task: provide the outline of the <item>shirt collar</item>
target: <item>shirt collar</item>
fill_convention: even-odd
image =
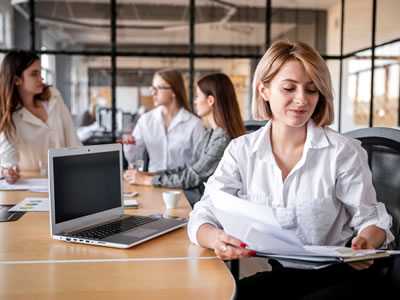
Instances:
[[[330,145],[325,133],[324,128],[316,126],[313,120],[309,120],[307,124],[307,135],[304,149],[307,153],[309,148],[322,148],[327,147]],[[260,160],[267,155],[273,157],[272,148],[271,146],[270,135],[271,126],[272,122],[268,122],[263,128],[252,148],[252,153],[256,152]]]
[[[272,156],[272,151],[270,141],[270,134],[271,122],[269,121],[261,130],[261,132],[258,137],[252,148],[252,155],[255,151],[257,154],[259,159],[263,158],[267,153],[271,153]]]
[[[328,147],[330,144],[326,136],[324,128],[316,126],[316,125],[313,120],[310,120],[307,124],[307,136],[305,146],[308,148],[321,148]]]
[[[189,120],[191,116],[191,113],[186,110],[182,107],[179,111],[175,117],[172,121],[168,129],[168,131],[172,129],[177,126],[178,126],[178,124],[185,122]],[[162,113],[161,115],[162,110],[160,110],[160,116],[162,119]]]
[[[20,118],[25,122],[41,126],[45,124],[44,122],[43,122],[38,118],[32,114],[29,110],[24,107],[21,108],[21,109],[16,112],[20,115]],[[50,113],[53,109],[55,104],[55,101],[54,100],[50,98],[48,101],[48,111],[47,109],[48,119]],[[43,103],[39,103],[39,105],[44,105]]]
[[[221,127],[217,126],[216,127],[213,131],[213,134],[217,136],[225,134],[225,132]],[[213,129],[211,128],[210,128],[211,130]]]

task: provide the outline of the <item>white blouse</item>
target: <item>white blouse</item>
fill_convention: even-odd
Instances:
[[[25,107],[13,113],[13,120],[16,127],[16,131],[11,143],[5,138],[4,132],[0,132],[0,167],[4,167],[19,166],[20,170],[31,171],[39,171],[39,159],[43,163],[47,165],[47,149],[81,146],[82,144],[77,135],[69,112],[58,90],[50,86],[51,97],[47,102],[42,103],[48,114],[47,121],[44,122],[35,116],[28,110]]]
[[[254,133],[237,138],[230,143],[214,175],[208,180],[208,184],[246,200],[271,207],[282,228],[289,230],[296,234],[305,245],[330,245],[343,246],[358,232],[371,225],[375,225],[386,231],[386,244],[395,239],[390,231],[392,220],[383,203],[377,202],[371,174],[367,161],[367,154],[358,141],[327,128],[316,127],[312,120],[307,123],[307,135],[302,157],[283,182],[281,171],[277,164],[271,148],[270,137],[271,122]],[[188,231],[191,242],[198,244],[196,236],[198,228],[205,223],[210,223],[217,227],[221,227],[212,211],[212,204],[206,189],[203,199],[197,203],[190,215]]]
[[[164,120],[162,116],[162,106],[159,106],[141,116],[136,125],[132,134],[135,140],[135,145],[124,145],[124,153],[127,160],[131,162],[142,158],[144,150],[147,149],[149,157],[149,172],[155,172],[182,166],[192,158],[194,152],[201,140],[204,132],[204,128],[200,119],[182,107],[169,126],[166,133]]]

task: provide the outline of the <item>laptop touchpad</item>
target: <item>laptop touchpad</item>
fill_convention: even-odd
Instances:
[[[158,231],[159,230],[155,230],[143,228],[139,228],[139,229],[134,230],[124,234],[122,235],[127,236],[139,238],[142,238],[152,234]]]

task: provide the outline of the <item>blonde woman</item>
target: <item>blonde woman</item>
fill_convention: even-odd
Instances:
[[[149,157],[149,164],[148,171],[153,172],[182,166],[189,161],[203,134],[204,128],[200,119],[191,113],[186,94],[183,78],[181,72],[171,69],[165,69],[155,73],[152,83],[152,92],[155,108],[141,116],[132,133],[134,141],[134,145],[124,145],[124,151],[126,159],[130,162],[141,159],[144,151],[147,150]]]
[[[255,71],[253,85],[253,113],[255,118],[270,120],[267,125],[254,133],[237,138],[230,143],[214,175],[209,179],[208,184],[252,202],[271,207],[282,227],[294,233],[306,245],[327,245],[344,246],[348,244],[355,248],[378,248],[394,239],[390,232],[391,218],[387,213],[384,204],[377,202],[365,151],[357,141],[333,131],[327,127],[333,120],[333,100],[330,75],[326,63],[312,47],[302,42],[279,41],[273,44],[260,61]],[[371,296],[375,292],[380,292],[375,270],[371,266],[373,261],[331,266],[317,270],[304,270],[310,266],[271,260],[272,271],[260,273],[238,281],[238,299],[259,299],[261,294],[270,299],[327,299],[351,296],[355,298]],[[213,207],[206,190],[202,200],[196,204],[190,216],[188,231],[191,241],[204,247],[213,249],[220,259],[227,260],[254,256],[255,252],[250,249],[242,242],[224,232],[213,213]]]

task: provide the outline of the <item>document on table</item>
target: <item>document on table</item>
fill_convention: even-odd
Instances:
[[[126,199],[124,199],[124,208],[138,208],[138,204],[136,200]]]
[[[7,180],[0,180],[0,190],[28,190],[34,192],[48,192],[48,179],[46,178],[23,178],[14,184],[10,184],[5,181]]]
[[[49,211],[49,202],[48,198],[38,198],[28,197],[23,200],[13,207],[8,210],[11,211],[22,211],[26,212],[31,211],[35,211],[39,212]]]
[[[206,185],[209,194],[214,207],[213,212],[223,227],[225,232],[245,243],[249,249],[254,250],[258,256],[262,256],[291,261],[313,262],[317,265],[322,264],[338,262],[344,262],[377,258],[393,255],[399,255],[400,251],[390,251],[365,249],[359,250],[353,250],[347,247],[327,246],[304,246],[303,244],[293,232],[281,228],[271,208],[264,205],[260,205],[244,200],[212,187],[210,185]]]

